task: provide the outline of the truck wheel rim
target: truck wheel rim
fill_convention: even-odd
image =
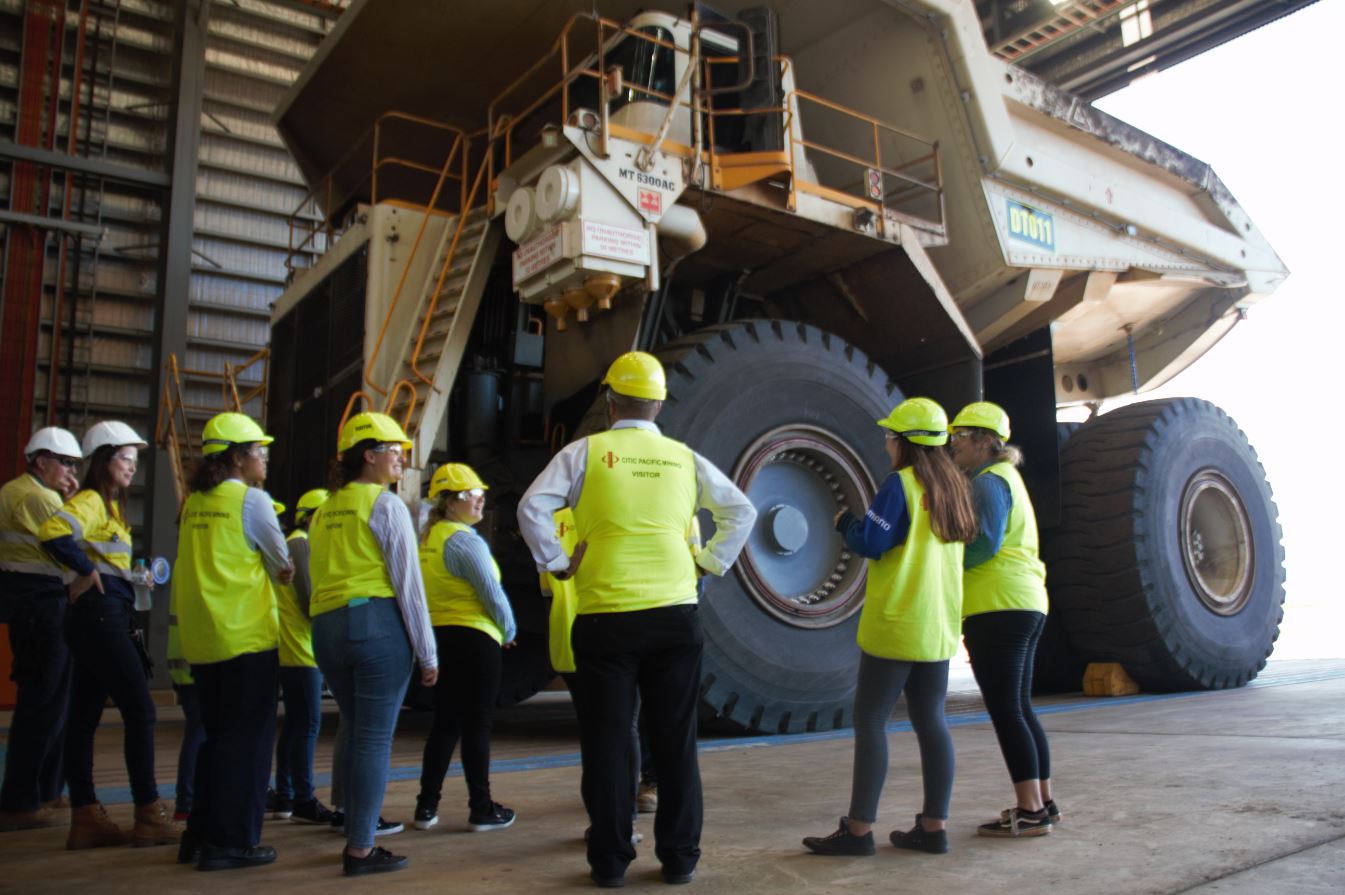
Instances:
[[[1254,550],[1249,519],[1244,505],[1230,482],[1216,471],[1207,469],[1197,473],[1187,485],[1182,499],[1181,524],[1182,553],[1187,577],[1201,602],[1213,612],[1227,616],[1234,615],[1246,605],[1251,595]]]
[[[752,499],[759,516],[736,567],[747,592],[769,614],[793,626],[814,629],[837,625],[853,615],[862,604],[865,562],[848,550],[834,530],[833,517],[843,507],[861,513],[877,490],[863,462],[849,446],[822,429],[805,425],[788,425],[767,432],[747,447],[733,471],[734,482]]]

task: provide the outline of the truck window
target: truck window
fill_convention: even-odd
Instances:
[[[633,101],[651,101],[667,106],[666,101],[650,95],[646,90],[670,96],[677,89],[675,51],[669,47],[627,36],[607,52],[604,59],[606,66],[621,65],[624,80],[628,85],[619,96],[614,98],[611,107],[612,112]],[[658,26],[644,26],[636,30],[671,45],[674,37],[669,30]]]

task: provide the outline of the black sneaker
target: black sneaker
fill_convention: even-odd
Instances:
[[[516,812],[497,803],[491,802],[486,810],[472,810],[469,815],[468,824],[468,829],[473,832],[479,832],[506,828],[512,825],[516,818]]]
[[[179,842],[179,848],[176,860],[178,864],[196,864],[200,854],[200,846],[195,833],[189,828],[183,830]]]
[[[1025,811],[1017,806],[1003,812],[1000,819],[978,826],[978,835],[997,838],[1013,838],[1042,836],[1051,833],[1052,823],[1046,808],[1036,812]]]
[[[340,833],[344,833],[345,814],[342,810],[337,809],[332,811],[330,825],[333,832]]]
[[[437,824],[439,819],[437,813],[438,799],[428,800],[423,797],[418,797],[414,818],[414,828],[418,830],[429,830]]]
[[[308,801],[295,803],[290,819],[292,823],[322,825],[327,825],[331,823],[335,813],[322,804],[319,800],[315,798]]]
[[[211,871],[237,869],[266,865],[276,861],[276,850],[268,846],[258,846],[247,848],[226,848],[203,843],[200,847],[197,865],[198,871]]]
[[[1063,816],[1060,810],[1054,800],[1047,800],[1044,806],[1052,824],[1059,824]]]
[[[292,816],[293,803],[292,799],[281,798],[273,788],[268,788],[266,796],[265,811],[274,819],[288,819]]]
[[[916,825],[908,832],[894,831],[890,834],[890,841],[896,847],[905,849],[921,851],[933,854],[940,854],[947,853],[949,849],[946,830],[930,831],[925,830],[921,824],[920,815],[916,815]]]
[[[826,837],[805,837],[802,841],[803,845],[815,854],[834,856],[870,856],[875,854],[875,847],[871,831],[862,835],[856,835],[849,831],[847,817],[841,817],[836,831]]]
[[[343,852],[343,871],[346,876],[354,876],[378,873],[392,872],[404,869],[408,866],[408,859],[404,856],[395,855],[380,847],[374,847],[368,855],[362,858],[353,856],[347,852]]]

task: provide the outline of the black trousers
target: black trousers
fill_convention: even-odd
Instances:
[[[974,615],[964,619],[963,632],[973,673],[981,691],[1013,783],[1050,777],[1050,753],[1046,735],[1031,706],[1033,662],[1037,645],[1045,625],[1046,616],[1041,612],[1007,610]]]
[[[639,752],[630,733],[638,699],[642,700],[651,741],[653,763],[660,784],[659,801],[654,826],[655,850],[666,874],[681,874],[693,871],[699,858],[703,808],[696,739],[697,709],[703,641],[697,605],[689,604],[632,612],[579,615],[573,624],[572,639],[582,699],[579,715],[583,769],[582,789],[591,824],[587,860],[597,877],[620,877],[636,854],[631,844],[634,775]]]
[[[67,594],[59,578],[6,572],[0,574],[0,599],[6,603],[9,638],[13,659],[11,678],[17,686],[16,702],[9,732],[3,785],[0,789],[0,812],[31,812],[60,796],[65,784],[63,762],[65,730],[72,672],[70,656],[63,630]]]
[[[434,627],[434,633],[440,659],[439,678],[434,691],[435,717],[424,748],[419,798],[437,804],[455,746],[461,741],[461,760],[468,790],[468,804],[472,811],[489,811],[492,802],[489,777],[491,725],[501,683],[502,648],[491,636],[473,628],[446,625]]]
[[[80,807],[97,802],[93,779],[93,742],[109,696],[120,711],[123,721],[124,755],[135,805],[151,804],[159,799],[155,774],[154,729],[157,715],[149,691],[144,665],[130,635],[133,618],[132,601],[113,593],[101,594],[91,588],[66,610],[65,631],[74,666],[65,741],[65,764],[72,807]]]
[[[187,826],[197,841],[228,848],[248,848],[259,844],[274,745],[279,677],[278,650],[244,654],[223,662],[192,665],[205,737],[197,759],[194,802]]]

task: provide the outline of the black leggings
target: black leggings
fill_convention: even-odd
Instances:
[[[469,809],[488,811],[492,801],[489,780],[490,738],[493,713],[501,683],[502,648],[494,639],[482,631],[462,626],[436,626],[434,630],[439,658],[439,678],[434,690],[435,718],[424,748],[420,793],[422,799],[437,803],[453,752],[460,738],[462,744],[461,759],[468,790]]]
[[[973,615],[963,621],[963,632],[973,672],[982,694],[1013,782],[1050,778],[1050,754],[1046,736],[1032,708],[1031,695],[1034,654],[1045,624],[1046,615],[1034,611],[1006,610]]]

